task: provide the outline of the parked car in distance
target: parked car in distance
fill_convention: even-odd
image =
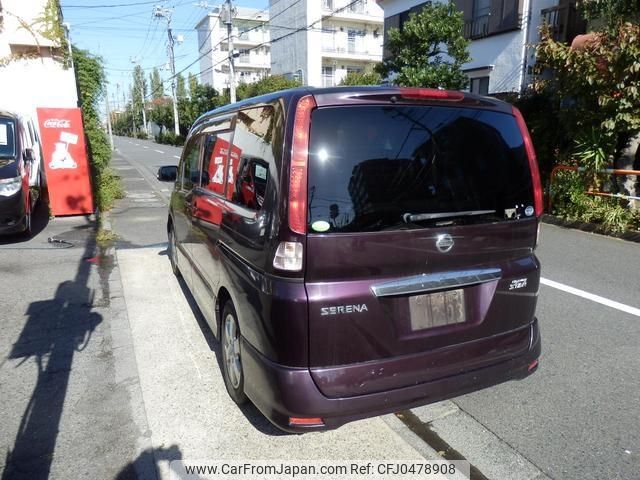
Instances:
[[[336,428],[353,420],[427,404],[530,375],[537,367],[541,343],[535,311],[541,268],[535,255],[542,204],[542,191],[534,149],[521,114],[507,103],[458,92],[390,87],[341,87],[324,89],[300,88],[258,97],[217,109],[199,118],[190,131],[178,167],[161,167],[157,178],[175,182],[168,214],[169,257],[175,274],[182,275],[208,324],[221,342],[223,376],[230,395],[238,405],[250,399],[270,421],[283,430],[295,432]]]
[[[5,111],[0,111],[0,234],[7,234],[24,232],[28,235],[31,231],[32,212],[39,195],[43,180],[41,168],[41,154],[39,138],[32,122],[16,114]]]

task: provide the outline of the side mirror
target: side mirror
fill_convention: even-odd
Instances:
[[[178,166],[163,166],[158,169],[157,176],[157,180],[165,182],[175,182],[177,178]]]
[[[35,159],[33,151],[31,148],[26,148],[24,151],[24,159],[29,162],[33,162]]]

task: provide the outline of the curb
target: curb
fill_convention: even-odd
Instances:
[[[631,242],[640,243],[640,232],[633,232],[629,231],[622,233],[615,233],[607,232],[602,225],[578,221],[565,220],[563,218],[548,214],[543,214],[541,220],[543,223],[555,225],[560,227],[573,229],[608,237],[612,237]]]

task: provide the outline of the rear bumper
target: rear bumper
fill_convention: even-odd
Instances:
[[[245,392],[261,412],[273,423],[282,430],[296,432],[337,428],[346,423],[360,419],[398,411],[444,400],[511,380],[523,379],[535,371],[535,367],[530,370],[529,366],[540,356],[541,342],[537,320],[530,325],[530,348],[523,354],[489,366],[406,387],[380,392],[345,398],[328,398],[319,391],[308,369],[286,367],[270,361],[244,340],[242,344],[243,369],[245,374]],[[289,417],[321,417],[324,423],[324,427],[293,427],[289,425]]]

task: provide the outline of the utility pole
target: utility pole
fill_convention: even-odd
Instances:
[[[157,18],[164,18],[167,22],[168,46],[168,51],[172,77],[172,81],[171,85],[172,89],[173,109],[174,117],[174,124],[175,134],[179,136],[179,122],[177,102],[177,95],[176,72],[175,64],[174,47],[176,40],[172,35],[171,24],[171,19],[172,9],[164,8],[160,6],[155,6],[153,15]]]
[[[107,127],[110,140],[111,151],[115,150],[112,129],[111,119],[111,115],[109,103],[109,97],[108,92],[107,85],[105,82],[105,102],[107,121]]]
[[[148,138],[148,133],[146,117],[145,102],[144,87],[144,83],[145,79],[143,74],[141,87],[140,89],[141,103],[143,122],[143,129],[144,133]],[[131,58],[131,62],[138,66],[138,62],[139,63],[137,58]],[[135,91],[135,82],[133,88]]]
[[[232,30],[233,18],[236,14],[235,6],[234,8],[231,0],[226,0],[226,2],[221,13],[221,20],[226,24],[227,28],[229,70],[229,80],[230,100],[231,104],[236,102],[236,94],[235,77],[234,60],[233,41]]]

